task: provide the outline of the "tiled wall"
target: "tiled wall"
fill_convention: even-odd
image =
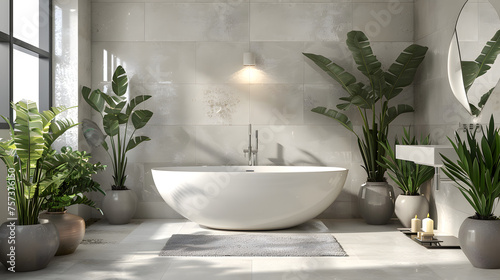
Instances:
[[[471,117],[455,98],[449,85],[447,73],[447,65],[448,51],[456,20],[465,0],[415,0],[415,37],[416,43],[429,46],[429,51],[416,82],[415,89],[415,124],[419,132],[431,135],[432,141],[436,144],[450,144],[447,137],[454,138],[454,134],[460,123],[487,123],[492,113],[499,124],[500,120],[500,96],[497,92],[492,95],[481,115],[477,118]],[[427,189],[431,195],[432,209],[431,215],[435,217],[439,229],[456,235],[463,219],[474,214],[474,212],[453,184],[448,181],[443,181],[439,190],[431,188]],[[487,0],[469,0],[472,2],[476,2],[478,13],[475,17],[476,21],[470,23],[471,26],[488,26],[492,24],[491,17],[496,15]],[[492,38],[492,33],[484,34],[485,29],[479,28],[470,32],[480,38]],[[500,209],[496,209],[499,214]],[[480,44],[484,45],[485,41]]]
[[[182,165],[212,165],[245,164],[243,148],[247,146],[248,123],[260,131],[259,165],[321,165],[347,167],[350,171],[343,193],[322,216],[330,218],[349,218],[358,216],[356,196],[360,186],[366,178],[355,138],[334,121],[310,112],[311,108],[322,105],[332,107],[343,94],[341,89],[302,56],[302,52],[319,53],[331,58],[359,77],[345,44],[347,31],[360,28],[370,37],[374,50],[387,69],[401,51],[413,41],[413,1],[304,0],[276,1],[244,1],[94,0],[92,6],[92,88],[108,87],[112,72],[118,63],[124,66],[130,78],[130,95],[149,94],[154,97],[144,105],[154,112],[154,117],[142,133],[151,137],[151,141],[130,152],[128,186],[138,194],[140,202],[137,217],[179,217],[162,200],[155,188],[150,171],[152,167]],[[243,53],[250,50],[256,55],[256,67],[247,69],[242,66]],[[401,131],[401,125],[413,124],[413,114],[407,114],[396,121],[393,131]],[[408,88],[398,101],[413,104],[413,88]],[[102,150],[93,150],[95,158],[110,164]],[[349,111],[356,128],[360,130],[360,120],[354,111]],[[98,177],[106,187],[111,184],[109,173]]]

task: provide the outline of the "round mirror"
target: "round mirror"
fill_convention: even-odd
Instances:
[[[456,23],[455,30],[451,40],[448,55],[448,77],[451,88],[456,98],[465,108],[471,115],[478,116],[481,112],[500,79],[500,63],[495,63],[496,58],[500,53],[500,20],[497,8],[500,8],[500,0],[481,1],[473,0],[467,0],[463,6]]]

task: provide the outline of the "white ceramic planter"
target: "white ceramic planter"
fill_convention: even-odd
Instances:
[[[104,198],[102,204],[102,210],[106,218],[110,224],[126,224],[130,222],[136,211],[137,205],[137,197],[134,191],[129,189],[130,190],[107,190]]]
[[[500,220],[480,220],[469,218],[467,218],[462,224],[459,231],[459,240],[461,249],[474,267],[489,269],[500,269]]]
[[[0,227],[0,261],[7,269],[15,265],[14,272],[22,272],[39,270],[45,268],[53,258],[59,246],[59,236],[55,225],[45,220],[40,219],[40,224],[32,225],[17,225],[14,227],[9,226],[10,222],[3,223]],[[8,239],[11,236],[15,236],[15,244],[9,244]],[[8,256],[12,254],[11,246],[14,246],[14,256]]]
[[[391,185],[386,182],[366,182],[361,187],[358,196],[358,202],[361,215],[367,224],[382,225],[387,223],[394,213],[394,191]]]
[[[421,195],[414,195],[416,196],[408,195],[399,195],[396,200],[395,205],[395,213],[398,218],[404,227],[407,228],[411,227],[411,221],[416,215],[421,219],[425,218],[429,212],[429,203],[425,197]]]

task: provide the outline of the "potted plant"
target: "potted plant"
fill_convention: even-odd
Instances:
[[[383,161],[379,163],[388,170],[388,175],[398,186],[402,190],[403,194],[399,195],[395,202],[395,213],[403,226],[409,228],[411,225],[411,220],[416,215],[421,218],[426,216],[429,212],[429,203],[426,198],[419,193],[421,187],[424,183],[433,178],[435,172],[434,168],[430,166],[420,165],[410,161],[396,159],[395,153],[388,141],[381,143],[386,155],[382,157]],[[429,136],[421,139],[419,143],[415,136],[410,137],[410,130],[404,129],[404,135],[401,139],[401,144],[397,138],[394,145],[430,145]]]
[[[137,198],[133,190],[130,190],[125,184],[127,177],[126,173],[127,163],[127,152],[138,146],[142,142],[151,140],[146,136],[135,136],[135,133],[146,125],[153,115],[151,111],[143,109],[136,109],[136,106],[149,99],[151,95],[139,95],[128,101],[125,95],[128,87],[128,78],[125,71],[122,66],[118,66],[115,71],[112,80],[112,89],[113,93],[105,93],[98,89],[92,91],[89,87],[82,87],[82,95],[86,102],[99,114],[102,119],[102,125],[105,135],[102,133],[97,125],[91,121],[85,119],[83,127],[83,134],[91,146],[102,146],[110,157],[113,169],[113,177],[114,183],[111,191],[107,191],[102,206],[104,214],[110,224],[127,224],[133,216],[136,210]]]
[[[388,71],[384,71],[381,64],[373,53],[368,39],[362,31],[352,31],[348,33],[346,43],[360,72],[368,79],[368,83],[358,82],[355,77],[343,68],[322,55],[303,53],[333,79],[341,85],[348,95],[339,99],[343,102],[336,106],[339,111],[322,107],[315,107],[312,111],[334,119],[346,128],[356,136],[367,176],[367,182],[362,185],[358,195],[361,216],[370,224],[386,224],[391,217],[394,209],[393,198],[394,194],[391,186],[387,184],[385,176],[385,167],[379,164],[386,152],[380,143],[386,143],[390,123],[400,115],[414,111],[410,105],[402,104],[395,106],[390,105],[390,101],[401,93],[404,87],[408,86],[412,83],[418,67],[423,60],[428,48],[419,45],[413,44],[406,48],[389,68]],[[353,106],[357,108],[363,122],[361,134],[356,132],[349,117],[340,111],[344,111]]]
[[[9,218],[13,218],[17,215],[17,220],[10,220],[2,224],[0,228],[0,261],[8,269],[12,271],[29,271],[38,270],[46,267],[56,252],[59,245],[59,239],[56,227],[47,221],[38,217],[46,198],[43,194],[46,189],[60,185],[64,179],[64,174],[59,172],[65,168],[67,163],[54,156],[55,154],[50,148],[53,142],[61,135],[76,124],[67,119],[55,120],[55,116],[69,108],[59,107],[39,113],[35,102],[23,100],[12,105],[16,115],[14,127],[10,127],[11,140],[0,140],[0,159],[6,164],[8,175],[7,179],[8,194]],[[14,235],[14,241],[7,239]],[[8,124],[8,119],[2,116]]]
[[[85,223],[84,219],[76,215],[71,214],[66,212],[66,207],[79,204],[90,206],[102,212],[99,208],[97,208],[95,202],[88,198],[85,193],[95,191],[106,195],[98,183],[92,179],[92,175],[97,174],[98,171],[104,170],[106,166],[104,166],[99,163],[94,164],[89,162],[91,155],[85,152],[73,151],[71,147],[63,147],[60,154],[54,155],[62,161],[66,161],[67,163],[62,171],[66,179],[59,185],[47,188],[42,195],[46,198],[42,208],[49,211],[40,214],[40,217],[48,220],[55,225],[59,233],[59,237],[60,243],[56,255],[64,255],[73,253],[77,248],[83,239],[85,232]]]
[[[462,140],[458,133],[455,133],[455,141],[449,139],[458,157],[458,161],[453,161],[442,155],[444,166],[443,172],[457,184],[459,190],[475,211],[475,215],[465,219],[459,230],[459,242],[463,251],[473,266],[480,268],[500,268],[500,219],[493,214],[494,208],[497,204],[500,193],[500,130],[494,127],[494,119],[492,115],[486,132],[482,131],[481,139],[476,142],[476,131],[472,132],[467,131],[466,139]]]

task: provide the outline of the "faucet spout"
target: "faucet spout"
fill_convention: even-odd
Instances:
[[[248,148],[243,150],[244,153],[248,160],[248,165],[251,166],[257,165],[258,142],[258,130],[256,130],[256,149],[253,149],[252,144],[252,126],[253,125],[249,124],[249,130],[248,135],[249,137]]]

